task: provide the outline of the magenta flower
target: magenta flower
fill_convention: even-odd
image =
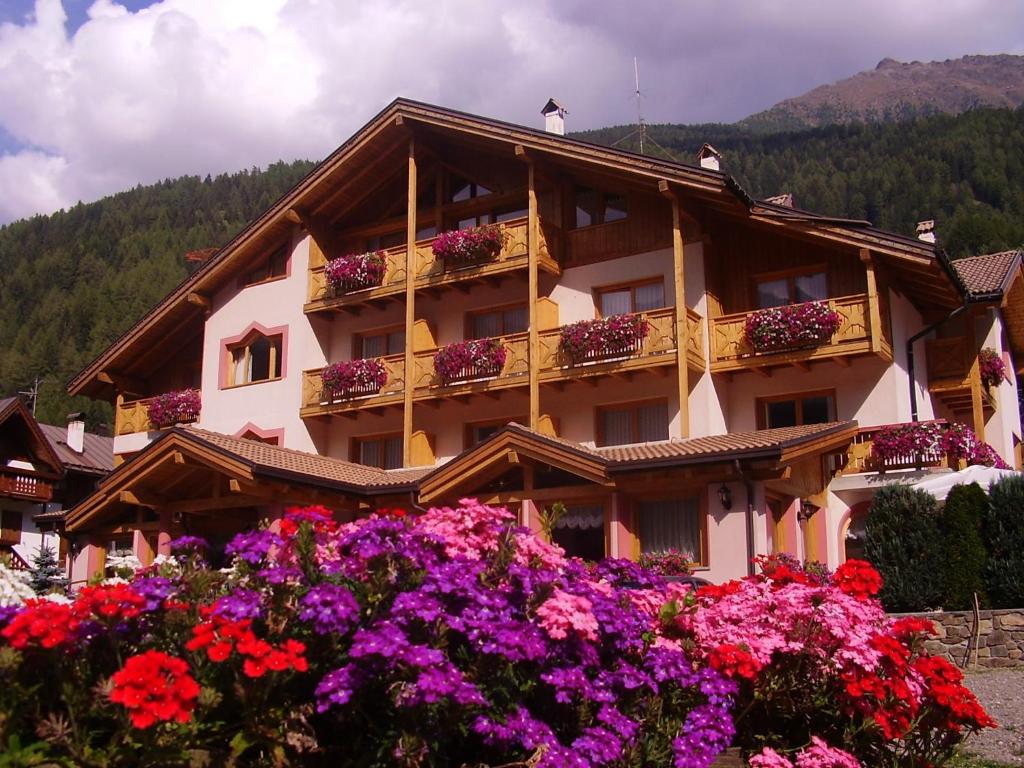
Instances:
[[[471,340],[450,344],[439,349],[434,356],[434,368],[439,379],[445,384],[455,381],[488,377],[499,375],[507,359],[507,351],[499,339],[492,338]]]
[[[979,361],[980,375],[983,383],[988,387],[995,387],[1002,383],[1007,377],[1005,364],[1001,355],[993,349],[989,348],[983,348],[979,353]]]
[[[387,366],[379,359],[374,358],[335,363],[324,368],[321,374],[325,396],[329,399],[379,393],[388,380]]]
[[[649,321],[642,316],[635,314],[621,314],[602,319],[582,321],[561,327],[559,346],[561,353],[573,364],[630,353],[639,349],[649,332]]]
[[[381,285],[386,271],[386,255],[382,250],[360,254],[350,254],[331,260],[325,267],[325,276],[329,286],[336,291],[346,292],[360,290]]]
[[[500,253],[507,236],[503,229],[497,223],[467,229],[444,232],[435,238],[432,244],[432,251],[436,260],[443,260],[447,266],[456,268],[492,260]]]
[[[198,389],[187,389],[162,394],[150,399],[146,404],[148,418],[154,427],[161,428],[172,426],[179,423],[189,423],[198,420],[201,408],[201,395]]]
[[[842,318],[837,312],[829,308],[826,302],[809,302],[805,303],[762,309],[752,313],[746,319],[744,331],[747,340],[756,351],[763,352],[819,345],[827,342],[841,326]]]

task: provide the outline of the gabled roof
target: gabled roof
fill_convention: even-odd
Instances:
[[[1020,269],[1022,255],[1020,250],[1008,250],[1001,252],[974,256],[955,260],[953,265],[960,277],[970,297],[1000,297],[1006,292]]]
[[[40,429],[62,463],[68,469],[97,475],[108,474],[114,468],[113,438],[89,433],[84,433],[83,452],[79,453],[70,448],[67,443],[67,427],[39,424]]]
[[[34,458],[45,464],[55,476],[62,474],[64,470],[63,463],[41,429],[38,423],[20,399],[16,397],[0,399],[0,428],[13,420],[20,421],[26,431],[30,445],[26,446],[31,451]]]
[[[499,147],[521,147],[529,154],[588,165],[606,172],[625,174],[656,189],[663,183],[701,200],[714,200],[741,215],[749,214],[782,226],[792,226],[830,240],[887,254],[892,259],[904,258],[931,281],[927,296],[956,294],[955,278],[945,276],[933,245],[872,228],[867,222],[853,222],[805,214],[780,206],[765,204],[755,213],[755,202],[732,177],[722,172],[593,144],[581,140],[405,99],[396,99],[323,161],[300,182],[228,242],[68,383],[69,393],[96,396],[110,396],[112,374],[120,373],[143,350],[154,349],[188,323],[201,323],[203,298],[189,302],[191,293],[204,298],[226,284],[247,261],[291,233],[297,221],[305,221],[329,204],[358,200],[365,192],[368,179],[380,177],[383,164],[405,152],[410,124],[433,133],[450,134]]]

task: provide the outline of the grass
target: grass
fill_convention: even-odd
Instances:
[[[998,762],[970,755],[962,754],[957,754],[945,766],[945,768],[1017,768],[1009,764]]]

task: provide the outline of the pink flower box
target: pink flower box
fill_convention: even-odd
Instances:
[[[438,350],[434,357],[434,369],[442,383],[447,384],[457,381],[468,380],[497,376],[501,371],[507,359],[507,351],[498,339],[486,338],[477,340],[471,340],[450,344]]]
[[[162,394],[150,399],[146,404],[148,419],[155,428],[165,428],[178,424],[195,422],[198,418],[201,408],[201,392],[196,389],[187,389]]]
[[[342,293],[360,290],[381,285],[386,271],[386,255],[382,250],[360,254],[350,254],[330,261],[325,267],[325,277],[330,288],[337,293]]]
[[[496,223],[472,228],[445,232],[437,236],[432,243],[432,251],[436,260],[444,261],[446,268],[459,268],[494,260],[501,251],[507,236],[502,227]]]
[[[582,321],[561,328],[559,347],[561,352],[573,365],[585,362],[598,360],[630,354],[639,351],[649,332],[649,321],[640,315],[632,314],[621,314],[602,319]]]
[[[842,318],[837,312],[829,308],[827,302],[810,302],[763,309],[749,314],[744,325],[745,336],[756,352],[769,352],[821,345],[828,342],[842,324]]]
[[[382,360],[374,358],[335,363],[324,368],[322,374],[324,397],[329,401],[379,393],[388,380],[388,371]]]

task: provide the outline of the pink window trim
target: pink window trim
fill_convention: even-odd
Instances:
[[[251,422],[246,422],[248,423],[232,435],[237,438],[242,438],[247,432],[251,432],[263,440],[273,439],[276,438],[278,447],[284,447],[285,428],[262,429]]]
[[[231,388],[228,383],[228,378],[230,354],[230,348],[239,344],[255,331],[266,337],[281,335],[281,380],[287,377],[288,343],[288,325],[277,326],[268,328],[257,322],[252,322],[244,331],[234,336],[220,339],[219,348],[221,350],[219,368],[219,389]]]

